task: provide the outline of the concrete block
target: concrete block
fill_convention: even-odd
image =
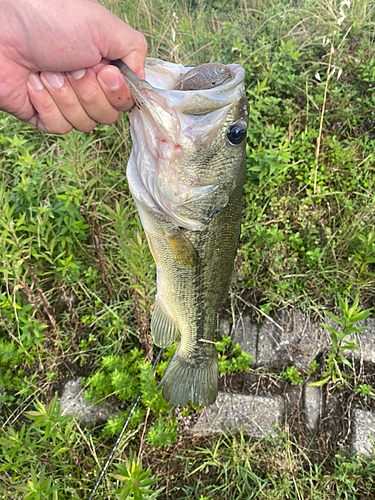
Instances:
[[[218,331],[218,335],[221,339],[224,336],[229,336],[231,331],[231,327],[229,321],[226,319],[222,318],[219,320]]]
[[[271,368],[280,368],[286,364],[292,364],[301,369],[308,369],[310,362],[316,357],[318,353],[329,345],[329,337],[326,331],[307,316],[296,310],[281,310],[277,315],[265,320],[260,326],[251,322],[249,317],[243,317],[238,319],[232,332],[233,342],[238,342],[243,350],[254,356],[252,366],[267,366]]]
[[[94,405],[95,404],[90,404],[84,399],[83,395],[84,389],[81,384],[82,378],[80,377],[75,380],[71,380],[66,383],[60,400],[61,410],[62,414],[71,415],[80,421],[81,425],[86,426],[92,426],[107,421],[109,418],[115,416],[109,410],[108,406],[104,404]]]
[[[305,385],[304,390],[304,406],[306,414],[307,422],[309,428],[312,432],[316,432],[318,429],[321,416],[322,408],[322,391],[321,387],[310,387],[307,385]]]
[[[354,351],[346,351],[345,355],[350,358],[352,357],[355,359],[363,359],[363,361],[375,363],[375,318],[368,318],[365,320],[357,322],[354,326],[357,327],[363,326],[367,328],[366,329],[356,334],[348,336],[348,340],[355,340],[356,344],[362,348]]]
[[[318,325],[313,322],[309,316],[307,316],[296,310],[281,310],[274,319],[278,326],[273,322],[266,320],[259,330],[257,354],[256,364],[274,367],[280,367],[284,364],[292,364],[300,369],[308,369],[310,363],[324,347],[328,346],[328,337],[325,331]]]
[[[352,423],[353,427],[352,442],[353,451],[358,453],[365,454],[369,456],[374,448],[375,442],[375,414],[369,411],[358,409],[353,410],[353,419]]]
[[[282,424],[284,412],[284,400],[282,396],[268,397],[225,393],[219,392],[216,402],[212,405],[205,408],[199,420],[193,428],[191,432],[197,435],[209,435],[228,431],[236,431],[242,428],[246,434],[256,437],[264,437],[267,435],[275,436],[275,426]]]
[[[257,345],[258,337],[257,328],[258,328],[257,324],[251,322],[250,317],[246,316],[242,316],[236,319],[235,324],[231,334],[232,338],[232,343],[240,345],[243,351],[253,356],[252,364],[256,360],[257,352]]]

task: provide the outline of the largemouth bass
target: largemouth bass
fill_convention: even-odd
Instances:
[[[121,69],[136,104],[130,117],[133,146],[127,169],[129,187],[136,204],[157,269],[157,295],[151,321],[151,332],[155,345],[164,347],[170,346],[181,333],[181,342],[160,383],[164,399],[172,405],[185,405],[189,400],[200,405],[211,405],[217,398],[218,355],[214,344],[218,310],[228,292],[240,232],[241,198],[246,167],[245,150],[249,108],[244,91],[244,69],[238,65],[207,64],[193,69],[149,58],[146,63],[146,80],[142,80],[120,61],[112,62]]]

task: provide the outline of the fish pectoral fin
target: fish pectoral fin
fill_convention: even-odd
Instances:
[[[185,267],[192,268],[197,267],[200,263],[200,259],[197,251],[191,242],[181,230],[177,227],[173,227],[168,230],[165,234],[168,241],[172,250],[174,258],[179,264]]]
[[[151,334],[154,342],[156,346],[162,347],[166,347],[170,345],[174,342],[178,335],[178,329],[176,324],[163,310],[158,302],[156,302],[155,307],[152,314],[151,321]]]

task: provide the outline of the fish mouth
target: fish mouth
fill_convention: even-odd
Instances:
[[[167,137],[171,135],[170,132],[177,125],[176,118],[173,114],[167,111],[166,103],[157,99],[158,93],[158,89],[154,88],[148,81],[142,79],[120,60],[116,60],[111,63],[119,68],[126,82],[135,102],[135,105],[138,109],[148,113],[154,119],[156,127],[160,128]]]
[[[231,104],[238,101],[243,91],[245,72],[242,67],[236,64],[226,65],[231,77],[225,78],[223,82],[211,88],[188,90],[173,89],[180,78],[190,71],[195,66],[185,66],[147,57],[145,69],[146,81],[142,79],[120,60],[110,62],[119,68],[126,81],[138,108],[148,106],[148,100],[151,95],[158,95],[166,100],[168,107],[175,108],[178,104],[181,113],[188,115],[203,115]],[[148,107],[159,111],[157,104],[153,102]]]
[[[212,88],[189,90],[172,89],[183,75],[193,68],[154,59],[146,59],[146,80],[142,80],[120,60],[112,62],[122,73],[136,104],[130,116],[131,132],[133,147],[127,169],[130,190],[136,200],[142,200],[149,208],[164,215],[177,226],[193,230],[201,230],[207,221],[195,219],[191,214],[182,217],[181,207],[206,196],[218,187],[211,183],[203,184],[194,177],[194,173],[181,168],[180,158],[194,151],[202,150],[220,133],[230,108],[242,98],[244,91],[243,85],[245,73],[240,65],[226,65],[231,77],[224,80],[222,84]]]

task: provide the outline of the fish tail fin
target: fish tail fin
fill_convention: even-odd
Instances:
[[[197,404],[206,406],[214,403],[216,399],[218,391],[218,364],[217,353],[204,364],[200,366],[193,365],[183,358],[178,350],[170,362],[162,379],[159,385],[159,389],[162,388],[162,394],[166,402],[175,406],[179,405],[184,406],[190,398],[191,402]]]
[[[154,343],[159,347],[166,347],[170,345],[174,342],[178,335],[178,329],[176,324],[163,310],[157,300],[152,314],[151,321],[151,333]]]

